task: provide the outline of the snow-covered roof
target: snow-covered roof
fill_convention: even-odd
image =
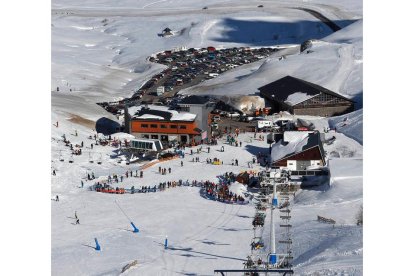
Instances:
[[[150,105],[144,106],[139,106],[128,107],[128,112],[132,119],[156,120],[179,121],[194,121],[197,115],[187,112],[180,112],[176,110],[171,110],[166,106]]]
[[[149,114],[145,114],[140,116],[135,116],[135,118],[144,119],[151,119],[162,120],[165,118],[160,116]]]
[[[284,102],[292,106],[300,103],[309,99],[313,97],[315,95],[310,95],[306,93],[300,92],[295,92],[297,93],[290,94]]]
[[[277,143],[272,146],[271,159],[272,162],[275,162],[281,159],[285,158],[289,156],[306,150],[311,148],[315,146],[319,146],[321,151],[323,152],[323,147],[320,140],[320,136],[319,132],[310,133],[306,132],[302,134],[298,132],[298,133],[288,138],[292,139],[287,143],[281,140]]]
[[[307,145],[309,137],[307,133],[303,135],[305,136],[297,136],[297,138],[296,139],[292,139],[289,143],[285,144],[281,139],[279,142],[272,146],[271,158],[272,162],[278,161],[286,156],[290,155],[294,153],[302,151],[302,150],[306,144]]]

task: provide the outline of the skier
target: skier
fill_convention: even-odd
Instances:
[[[84,145],[83,141],[82,140],[81,145],[82,149]]]
[[[83,189],[84,185],[84,184],[82,180],[81,181],[81,186]]]
[[[183,161],[181,161],[181,167],[183,167]]]
[[[76,224],[80,224],[79,219],[78,217],[76,220]]]
[[[91,143],[91,149],[93,149],[93,143]]]
[[[242,142],[240,142],[240,147],[242,147]]]
[[[238,166],[238,159],[235,159],[235,165]]]
[[[77,215],[77,211],[75,211],[75,219],[78,219]]]
[[[77,130],[75,130],[75,136],[78,136]]]
[[[171,173],[171,168],[168,169],[169,173]]]
[[[208,152],[209,154],[210,152],[210,147],[207,148]]]
[[[58,127],[58,120],[56,123],[56,127]]]
[[[55,169],[53,169],[52,173],[55,177],[56,174]]]
[[[161,170],[162,170],[160,166],[159,168],[159,172],[161,175]]]
[[[59,197],[60,196],[56,195],[55,201],[59,201]]]
[[[143,178],[143,171],[140,171],[140,178]]]

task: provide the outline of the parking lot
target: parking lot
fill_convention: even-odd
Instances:
[[[206,80],[217,77],[218,75],[236,67],[262,59],[279,50],[279,48],[255,48],[253,49],[246,47],[223,49],[216,49],[212,47],[198,49],[192,48],[187,50],[175,51],[164,51],[148,58],[152,62],[156,62],[168,66],[168,68],[154,76],[135,92],[132,98],[139,98],[144,101],[152,102],[158,99],[160,100],[173,97],[180,90],[197,84]],[[157,88],[162,87],[165,92],[157,95]]]

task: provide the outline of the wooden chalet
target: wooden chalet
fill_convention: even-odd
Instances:
[[[347,113],[354,110],[354,101],[318,85],[291,76],[287,76],[259,88],[260,94],[272,108],[273,112],[287,111],[292,114],[301,115],[326,116],[335,116]]]
[[[319,131],[310,133],[304,132],[302,133],[298,133],[298,136],[294,139],[291,138],[289,142],[284,139],[273,145],[272,148],[271,157],[272,167],[286,167],[292,170],[304,170],[310,166],[325,166],[326,164],[324,150]]]

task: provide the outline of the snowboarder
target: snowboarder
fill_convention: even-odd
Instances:
[[[60,196],[56,195],[55,201],[59,201],[59,197]]]

